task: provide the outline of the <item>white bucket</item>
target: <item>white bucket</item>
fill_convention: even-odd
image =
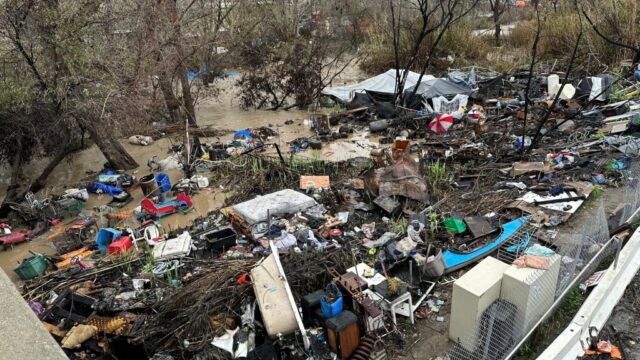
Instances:
[[[567,100],[572,99],[576,92],[576,90],[574,86],[570,84],[566,84],[562,90],[562,92],[559,97],[559,98],[563,100]],[[562,85],[561,84],[557,84],[554,88],[554,90],[553,94],[557,94],[559,91]]]
[[[555,74],[551,74],[547,79],[547,91],[550,96],[557,94],[557,90],[554,90],[557,84],[558,86],[559,82],[559,76]]]

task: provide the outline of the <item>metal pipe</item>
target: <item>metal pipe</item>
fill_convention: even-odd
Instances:
[[[304,326],[299,312],[291,289],[287,280],[286,275],[283,268],[279,258],[278,250],[274,243],[269,239],[269,244],[271,252],[274,257],[275,262],[280,273],[282,275],[280,279],[281,279],[284,285],[288,300],[292,309],[297,323],[302,336],[305,350],[309,350],[310,346],[310,341],[308,335]]]

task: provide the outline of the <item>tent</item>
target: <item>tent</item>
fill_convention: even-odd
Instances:
[[[359,83],[349,85],[332,87],[327,87],[322,90],[322,94],[330,96],[343,103],[349,103],[356,94],[366,92],[385,94],[392,94],[395,92],[396,80],[396,69],[391,69],[386,72],[365,80]],[[415,85],[418,81],[420,74],[409,71],[403,91]],[[430,75],[423,75],[422,82],[435,78]],[[404,70],[400,70],[398,75],[402,76]]]
[[[424,100],[430,99],[441,96],[449,97],[454,95],[463,94],[467,95],[471,93],[472,89],[445,79],[437,78],[432,78],[421,83],[405,89],[404,93],[405,105],[411,108],[422,104]],[[409,98],[416,88],[417,86],[416,99]]]

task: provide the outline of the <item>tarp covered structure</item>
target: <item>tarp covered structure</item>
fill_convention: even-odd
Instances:
[[[386,72],[365,80],[359,83],[343,86],[327,87],[322,90],[323,95],[331,96],[344,103],[349,103],[357,93],[371,92],[385,94],[394,94],[396,85],[396,75],[402,76],[404,70],[396,71],[396,69],[391,69]],[[420,74],[410,71],[409,70],[403,91],[417,84]],[[421,82],[433,79],[436,79],[431,75],[423,75]]]
[[[404,94],[405,104],[411,107],[417,103],[421,103],[425,100],[441,96],[449,97],[461,94],[469,94],[474,90],[446,79],[436,78],[432,78],[405,89]],[[410,98],[413,92],[417,87],[415,99]]]

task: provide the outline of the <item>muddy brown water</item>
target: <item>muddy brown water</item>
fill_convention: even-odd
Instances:
[[[304,125],[304,120],[309,114],[305,111],[242,111],[232,104],[216,101],[212,101],[198,107],[198,117],[200,124],[222,129],[235,129],[252,128],[271,125],[281,135],[272,141],[281,143],[284,149],[287,142],[298,137],[311,135],[309,128]],[[45,188],[36,195],[37,200],[53,194],[57,194],[77,183],[86,177],[88,173],[101,171],[106,160],[97,147],[95,145],[70,155],[52,171],[48,179]],[[187,214],[175,214],[164,218],[160,221],[166,230],[187,226],[196,218],[221,206],[224,201],[225,193],[216,184],[211,184],[210,188],[201,190],[193,199],[196,210]],[[23,259],[32,255],[29,251],[46,254],[55,254],[55,247],[47,239],[47,232],[29,242],[16,245],[8,250],[0,252],[0,266],[15,283],[20,280],[13,270]],[[139,178],[150,172],[146,165],[149,158],[155,155],[160,160],[168,156],[172,143],[168,138],[160,138],[148,147],[129,144],[124,138],[121,143],[141,166],[129,172]],[[39,175],[39,171],[45,166],[47,159],[41,159],[23,166],[24,178],[33,178]],[[87,211],[108,203],[111,196],[91,194],[85,205]],[[4,197],[10,178],[9,169],[5,168],[0,169],[0,198]],[[142,197],[142,190],[138,187],[132,190],[128,189],[134,199],[121,210],[131,210],[138,206]],[[166,171],[173,184],[182,177],[179,170]],[[283,125],[286,120],[294,120],[294,125]],[[65,226],[72,219],[66,218],[60,226]],[[233,135],[229,135],[220,140],[229,140]]]
[[[300,137],[310,136],[314,134],[304,121],[309,118],[310,112],[303,110],[275,111],[242,111],[237,104],[237,95],[234,91],[232,78],[219,84],[224,89],[218,99],[203,99],[196,108],[199,125],[216,128],[236,130],[249,128],[270,127],[278,133],[270,142],[279,144],[281,149],[288,153],[287,142]],[[52,171],[43,190],[36,194],[36,199],[42,199],[54,194],[58,194],[87,177],[87,173],[97,173],[102,169],[106,159],[94,144],[88,148],[70,155]],[[343,141],[338,141],[324,146],[322,150],[300,152],[299,156],[319,158],[334,161],[338,161],[357,156],[368,156],[370,149],[378,144],[374,137],[370,142],[368,135],[359,134]],[[175,214],[164,218],[160,221],[166,229],[188,226],[197,217],[221,206],[224,202],[225,192],[213,183],[210,188],[202,191],[193,198],[196,211],[185,215]],[[14,282],[20,281],[13,270],[21,260],[30,256],[30,251],[46,254],[55,254],[55,247],[47,239],[47,233],[28,242],[16,245],[6,251],[0,252],[0,266]],[[149,173],[146,163],[154,155],[160,160],[168,156],[173,142],[167,138],[160,138],[149,146],[130,145],[126,139],[120,140],[124,147],[141,166],[129,172],[139,178]],[[49,159],[40,159],[23,166],[23,176],[27,179],[32,179],[38,176]],[[85,205],[85,210],[89,211],[107,203],[111,200],[110,196],[91,194]],[[0,198],[3,198],[10,180],[10,169],[0,167]],[[139,187],[129,191],[134,199],[121,210],[131,210],[138,206],[143,195]],[[353,71],[344,74],[336,80],[336,84],[356,81],[362,78],[358,71]],[[181,171],[166,171],[173,184],[181,178]],[[229,141],[233,135],[229,134],[220,138],[221,141]],[[72,220],[68,218],[59,226],[64,226]],[[293,124],[285,125],[287,120],[292,120]],[[218,139],[204,139],[210,143]]]

